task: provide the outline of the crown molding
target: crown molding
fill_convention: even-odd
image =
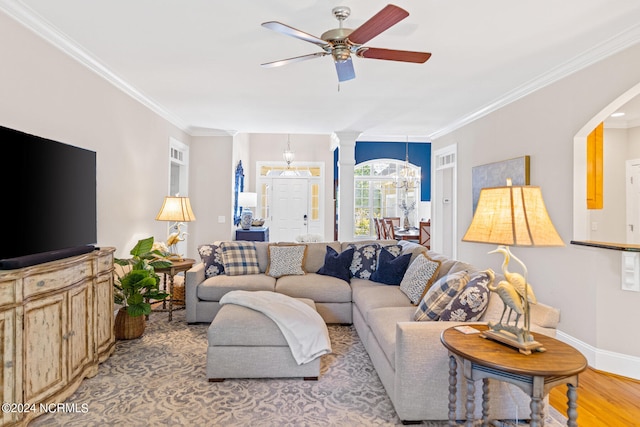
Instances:
[[[479,109],[460,118],[449,125],[434,132],[427,137],[431,140],[436,139],[454,131],[499,109],[559,80],[602,60],[636,44],[640,41],[640,24],[637,24],[600,43],[553,69],[508,92],[503,96],[484,106]]]
[[[192,136],[196,137],[219,136],[229,136],[233,137],[237,135],[240,131],[234,130],[214,129],[210,128],[194,127],[189,127],[188,133]]]
[[[0,0],[0,10],[4,11],[7,15],[84,66],[106,80],[120,90],[145,106],[184,132],[190,134],[189,126],[158,103],[127,82],[103,64],[73,40],[61,32],[32,10],[17,0]]]

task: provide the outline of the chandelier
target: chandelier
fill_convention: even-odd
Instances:
[[[401,169],[400,169],[396,178],[396,188],[402,189],[406,192],[414,189],[419,186],[420,180],[420,176],[417,175],[415,169],[411,167],[409,160],[408,147],[408,137],[407,139],[405,151],[405,162]]]
[[[293,161],[295,157],[295,155],[290,146],[290,135],[288,135],[287,140],[287,147],[285,151],[283,153],[283,158],[284,160],[287,164],[287,169],[290,169],[290,166]]]

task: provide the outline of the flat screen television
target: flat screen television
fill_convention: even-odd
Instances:
[[[14,269],[90,252],[97,241],[96,156],[95,152],[0,126],[0,156],[2,163],[0,170],[0,184],[3,188],[0,197],[1,224],[0,229],[0,269]]]

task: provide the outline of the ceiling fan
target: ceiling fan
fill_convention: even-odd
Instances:
[[[260,64],[264,67],[275,67],[329,55],[333,57],[339,82],[355,79],[355,74],[351,54],[364,58],[387,60],[416,63],[425,63],[430,57],[432,53],[386,49],[362,46],[367,42],[410,15],[407,11],[397,6],[389,4],[355,30],[343,27],[343,21],[350,16],[351,11],[349,7],[341,6],[333,8],[333,14],[339,22],[339,28],[329,30],[317,37],[276,21],[262,22],[263,27],[315,44],[321,48],[321,52]]]

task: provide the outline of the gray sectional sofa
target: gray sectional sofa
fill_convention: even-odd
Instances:
[[[299,298],[308,298],[315,301],[318,312],[327,323],[353,324],[365,347],[401,421],[448,420],[448,380],[449,364],[447,351],[440,341],[441,331],[464,322],[440,321],[413,321],[416,308],[399,286],[387,285],[360,278],[351,278],[349,282],[316,273],[323,266],[327,245],[340,252],[349,248],[350,243],[361,244],[366,242],[345,242],[308,243],[304,266],[307,273],[301,276],[286,276],[275,278],[264,274],[268,266],[268,242],[255,242],[261,273],[243,276],[216,276],[205,279],[204,266],[201,262],[187,272],[185,282],[186,314],[187,323],[211,322],[220,308],[218,301],[228,291],[237,289],[248,290],[268,290]],[[491,404],[490,417],[496,419],[528,419],[530,415],[529,399],[521,390],[505,383],[492,381],[490,387]],[[416,244],[401,241],[403,253],[411,253],[411,261],[424,252],[431,258],[441,262],[436,279],[463,270],[473,273],[490,267],[479,267],[447,258]],[[541,303],[531,306],[531,332],[554,336],[559,319],[559,311]],[[498,321],[502,312],[502,302],[496,294],[490,292],[489,305],[479,322]],[[458,375],[457,402],[466,402],[466,381],[459,371]],[[476,387],[476,417],[481,418],[481,387]],[[465,419],[464,404],[457,404],[457,419]],[[399,241],[376,241],[382,245],[396,245]],[[497,273],[496,282],[503,278]]]

